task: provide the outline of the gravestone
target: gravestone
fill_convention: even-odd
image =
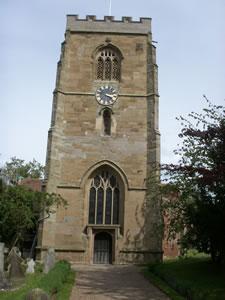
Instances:
[[[38,288],[37,288],[35,289],[34,289],[30,291],[28,291],[30,292],[26,295],[25,300],[50,300],[50,297],[42,290]]]
[[[4,272],[0,271],[0,290],[5,290],[10,288],[11,286],[11,284],[7,279],[4,274]]]
[[[55,252],[54,248],[49,248],[46,254],[44,261],[44,273],[48,273],[51,268],[53,268],[53,267],[55,264]]]
[[[0,272],[3,272],[4,270],[4,243],[0,243]]]
[[[7,259],[9,266],[9,278],[12,279],[19,279],[24,277],[24,273],[22,265],[23,260],[20,255],[20,253],[17,247],[13,247],[9,254]]]
[[[27,265],[26,273],[29,274],[31,274],[35,272],[34,268],[35,266],[35,262],[32,258],[28,260]]]
[[[4,243],[0,243],[0,290],[4,290],[10,288],[10,286],[11,286],[9,282],[5,276],[4,271],[4,252],[5,248],[4,247]]]

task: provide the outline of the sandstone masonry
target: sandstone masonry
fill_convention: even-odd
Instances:
[[[81,263],[139,263],[160,260],[162,256],[162,220],[160,212],[160,200],[156,197],[157,175],[156,169],[160,161],[160,136],[158,128],[158,82],[155,46],[152,44],[151,19],[143,18],[135,22],[129,17],[124,17],[120,20],[116,20],[112,17],[106,17],[102,20],[97,20],[95,16],[88,16],[84,19],[79,19],[77,15],[68,15],[65,35],[57,70],[56,87],[54,91],[51,126],[48,137],[47,160],[47,191],[61,194],[68,201],[68,209],[58,208],[56,213],[46,220],[40,231],[38,246],[42,257],[49,247],[55,248],[57,258],[64,258]],[[101,87],[99,99],[102,103],[96,97],[96,91]],[[116,91],[114,95],[110,88]]]

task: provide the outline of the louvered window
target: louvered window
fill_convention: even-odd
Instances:
[[[96,57],[96,78],[97,80],[120,81],[121,73],[121,56],[114,49],[109,47],[106,47],[99,51]]]

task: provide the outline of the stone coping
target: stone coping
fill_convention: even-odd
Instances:
[[[95,229],[103,229],[101,230],[108,229],[114,229],[119,228],[122,226],[118,224],[107,224],[109,225],[105,224],[89,224],[85,227],[89,227]]]
[[[81,189],[81,186],[79,185],[68,184],[64,183],[61,183],[57,185],[57,188],[62,189]],[[148,189],[145,187],[130,187],[129,186],[128,191],[145,191]]]
[[[67,15],[67,21],[66,30],[73,32],[84,32],[109,33],[113,33],[122,34],[120,33],[129,34],[137,34],[148,35],[151,31],[151,18],[141,18],[137,21],[132,20],[132,17],[124,17],[120,20],[115,20],[114,16],[105,16],[104,19],[96,19],[96,15],[87,15],[85,19],[79,19],[79,15]]]
[[[53,247],[56,253],[57,252],[85,252],[85,249],[81,248],[79,249],[78,247],[78,249],[73,247],[69,247],[65,246],[66,247],[61,246],[63,247]],[[37,246],[36,248],[37,250],[46,251],[52,246],[48,246],[50,247],[45,246],[41,247],[42,246]]]
[[[77,91],[68,91],[70,90],[65,91],[59,89],[55,89],[53,92],[53,94],[60,93],[66,95],[78,95],[91,96],[95,96],[95,92],[91,92]],[[143,98],[150,97],[154,96],[159,97],[159,95],[158,93],[154,93],[138,94],[137,94],[119,93],[118,96],[123,97],[128,97]],[[109,84],[110,86],[110,83]]]
[[[163,251],[151,250],[134,250],[130,249],[132,250],[127,249],[124,249],[120,250],[120,253],[138,253],[136,254],[140,253],[141,255],[141,253],[148,254],[163,254]]]

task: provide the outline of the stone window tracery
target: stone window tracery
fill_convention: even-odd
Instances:
[[[120,195],[120,190],[118,181],[115,175],[111,174],[108,170],[103,170],[94,177],[91,181],[91,185],[89,195],[89,224],[106,224],[110,225],[115,224],[119,224],[119,217]]]
[[[97,61],[97,79],[102,80],[103,80],[103,76],[104,62],[102,58],[103,57],[99,57]]]
[[[117,58],[114,58],[112,62],[112,77],[114,80],[118,80],[119,82],[120,76],[120,67],[119,62]]]
[[[105,61],[105,79],[107,80],[111,80],[111,59],[108,57]]]
[[[121,57],[118,52],[111,47],[105,47],[98,52],[96,58],[96,79],[99,80],[120,81],[121,71]]]

